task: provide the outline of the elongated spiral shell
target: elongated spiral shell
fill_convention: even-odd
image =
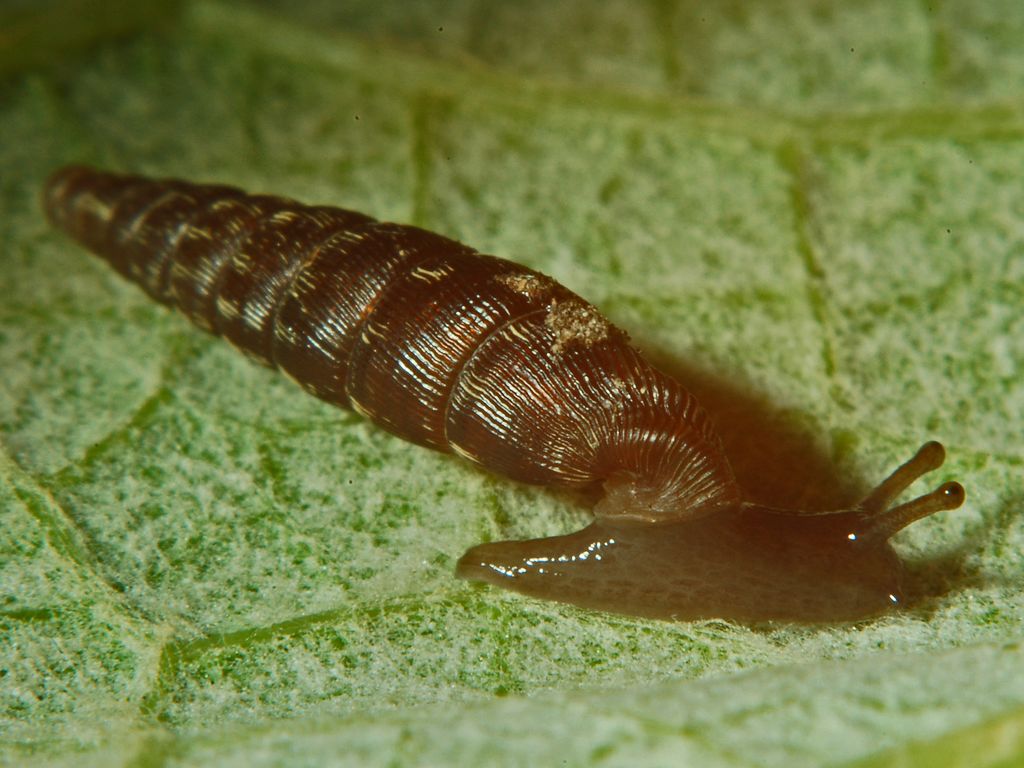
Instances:
[[[652,367],[594,307],[547,276],[416,227],[386,223],[340,208],[303,205],[287,198],[247,194],[236,188],[106,173],[79,165],[58,170],[45,189],[45,210],[53,222],[159,301],[176,308],[201,328],[222,336],[255,361],[281,369],[309,392],[329,402],[354,409],[386,429],[414,443],[456,453],[495,472],[529,483],[576,487],[604,482],[609,494],[597,509],[600,514],[651,519],[687,515],[737,501],[738,491],[718,439],[704,411],[676,381]]]

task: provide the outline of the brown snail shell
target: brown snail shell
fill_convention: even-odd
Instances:
[[[222,336],[253,360],[280,369],[310,393],[337,405],[354,409],[385,429],[422,446],[455,453],[494,472],[527,483],[573,488],[603,484],[606,494],[595,509],[596,523],[571,536],[476,546],[460,560],[459,574],[536,595],[606,610],[659,617],[818,620],[872,615],[898,602],[901,565],[887,542],[891,534],[918,517],[962,504],[964,490],[954,482],[894,510],[886,508],[911,481],[942,463],[942,447],[930,442],[855,509],[819,514],[766,509],[744,502],[711,421],[692,395],[675,380],[653,367],[597,309],[549,277],[416,227],[384,223],[352,211],[243,192],[236,188],[113,174],[78,165],[59,169],[47,183],[43,204],[50,220],[165,305],[175,307],[203,329]]]

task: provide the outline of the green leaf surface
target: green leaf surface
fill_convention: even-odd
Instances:
[[[48,3],[47,15],[0,9],[0,65],[0,98],[0,761],[38,765],[759,765],[1011,765],[1024,758],[1024,490],[1024,46],[1024,7],[1017,3],[819,2],[393,2],[237,4],[223,1],[174,4],[130,19],[78,2]],[[68,161],[240,185],[425,226],[546,272],[596,303],[647,352],[696,391],[716,419],[742,482],[753,496],[773,503],[831,505],[853,498],[932,436],[946,443],[950,461],[929,483],[956,477],[969,489],[964,509],[914,524],[896,543],[910,562],[915,601],[905,611],[860,625],[748,627],[721,621],[665,623],[598,614],[469,585],[451,575],[460,552],[482,540],[546,535],[582,526],[587,510],[577,500],[505,481],[389,436],[356,416],[327,406],[151,301],[45,223],[37,199],[46,174]]]

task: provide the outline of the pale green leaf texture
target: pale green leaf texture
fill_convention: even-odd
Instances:
[[[502,2],[172,3],[128,19],[82,0],[0,12],[0,52],[0,347],[0,762],[65,765],[608,765],[783,766],[1010,765],[1024,757],[1024,491],[1024,5],[1017,1],[920,3],[915,0]],[[965,508],[915,524],[896,543],[912,564],[914,602],[907,610],[863,625],[747,627],[719,621],[671,624],[592,613],[456,582],[452,567],[463,549],[482,540],[550,534],[582,526],[587,510],[575,500],[493,478],[453,458],[405,444],[349,413],[328,407],[152,302],[45,223],[37,199],[47,172],[66,162],[232,183],[423,225],[547,272],[599,305],[657,360],[693,387],[714,415],[749,493],[772,503],[824,505],[851,499],[930,437],[945,441],[951,460],[929,483],[958,477],[969,490]]]

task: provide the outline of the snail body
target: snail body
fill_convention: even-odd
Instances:
[[[265,195],[249,195],[236,188],[109,173],[82,166],[67,166],[50,177],[43,196],[48,219],[157,300],[181,311],[200,328],[224,337],[254,361],[281,370],[318,398],[355,410],[403,439],[466,459],[520,482],[566,488],[605,487],[591,526],[570,536],[479,545],[465,553],[457,574],[541,597],[624,613],[671,618],[723,617],[744,620],[823,620],[874,615],[898,602],[901,564],[887,541],[892,533],[918,517],[962,504],[964,490],[955,482],[892,510],[888,505],[912,480],[942,463],[942,447],[930,442],[855,509],[820,514],[766,509],[744,501],[710,418],[688,391],[649,363],[594,307],[547,276],[416,227],[381,222],[355,212]]]

